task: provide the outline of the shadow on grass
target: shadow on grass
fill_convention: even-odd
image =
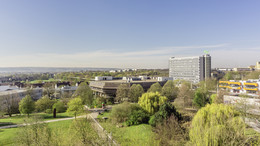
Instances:
[[[14,123],[8,122],[0,122],[0,127],[5,126],[12,125],[16,125]]]

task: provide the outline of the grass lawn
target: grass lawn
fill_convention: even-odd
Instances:
[[[158,142],[155,142],[154,139],[154,133],[152,132],[152,128],[150,125],[146,124],[136,125],[137,126],[121,127],[119,128],[115,125],[110,122],[110,120],[107,120],[106,122],[103,120],[99,120],[101,121],[100,123],[104,129],[105,128],[109,133],[111,132],[114,139],[120,144],[124,146],[127,145],[158,145]],[[110,115],[110,113],[109,112],[105,112],[103,115],[99,115],[98,118],[101,119],[103,118],[101,117],[109,117]]]
[[[13,124],[20,124],[24,123],[24,119],[27,118],[27,115],[16,115],[16,116],[5,118],[0,119],[0,126],[3,126]],[[43,118],[43,121],[50,120],[54,119],[52,116],[53,116],[52,114],[42,113],[34,113],[29,116],[39,116]],[[73,115],[69,113],[57,113],[57,115],[55,119],[56,119],[64,118],[73,117]]]
[[[20,145],[15,141],[17,133],[19,129],[20,128],[11,128],[9,129],[4,129],[0,130],[0,144],[1,146],[12,145]],[[62,136],[67,137],[71,136],[70,135],[69,130],[70,125],[73,120],[65,120],[67,121],[63,121],[48,123],[48,126],[54,131],[59,134],[60,133],[62,133]]]

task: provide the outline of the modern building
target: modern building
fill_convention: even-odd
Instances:
[[[260,80],[258,79],[254,80],[243,80],[237,81],[233,80],[227,81],[219,81],[219,86],[221,89],[225,89],[227,91],[232,95],[236,95],[243,94],[249,95],[255,97],[259,97],[260,89]]]
[[[169,77],[172,77],[174,81],[175,80],[179,79],[184,80],[191,81],[189,82],[197,83],[205,79],[206,78],[210,78],[211,74],[211,56],[208,54],[207,54],[202,56],[188,57],[171,57],[169,60]]]
[[[120,79],[116,78],[114,78],[111,80],[106,80],[105,81],[104,77],[95,77],[101,79],[103,78],[104,80],[100,80],[90,81],[89,85],[95,95],[101,96],[107,98],[112,98],[116,97],[116,92],[118,87],[122,84],[126,84],[130,87],[134,84],[139,84],[143,87],[144,91],[147,91],[150,87],[153,84],[158,82],[162,87],[168,80],[168,79],[172,79],[167,77],[165,78],[161,78],[159,77],[155,79],[151,79],[150,77],[144,78],[144,80],[142,80],[142,77],[124,77]]]
[[[256,70],[260,70],[260,60],[258,63],[257,61],[255,68]]]

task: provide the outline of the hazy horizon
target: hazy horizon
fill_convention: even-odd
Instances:
[[[5,0],[0,2],[0,50],[1,54],[0,61],[0,67],[83,67],[106,68],[148,68],[160,69],[168,68],[168,61],[170,57],[182,57],[204,55],[203,50],[208,50],[212,58],[212,68],[237,67],[247,67],[251,65],[255,65],[257,61],[260,61],[259,55],[260,51],[260,19],[257,19],[260,14],[260,1],[237,1],[233,0],[227,1],[222,0],[214,1],[199,0],[195,1],[186,1],[170,0],[162,1],[148,0],[140,1],[136,0],[126,1],[111,0],[109,1],[104,0],[96,1],[81,0],[75,1],[68,0],[60,1],[56,0],[34,1],[31,0],[23,1],[16,0],[10,1]]]

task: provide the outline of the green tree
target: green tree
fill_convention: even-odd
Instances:
[[[115,100],[120,101],[118,102],[124,101],[129,99],[129,95],[130,87],[129,86],[131,85],[127,84],[121,84],[117,89],[116,96]]]
[[[205,93],[200,89],[198,89],[195,93],[195,98],[194,96],[193,103],[199,108],[204,107],[208,102],[207,103],[206,93]]]
[[[162,104],[159,109],[160,110],[153,115],[154,116],[149,122],[150,125],[155,126],[158,124],[161,124],[163,121],[168,119],[169,117],[174,116],[177,120],[181,120],[182,118],[181,114],[177,111],[175,107],[169,102],[165,102],[167,103]]]
[[[71,134],[74,140],[76,140],[77,144],[75,145],[102,145],[97,133],[94,130],[89,119],[83,118],[81,118],[77,120],[74,120],[70,126],[70,128]]]
[[[207,106],[200,109],[195,116],[192,121],[192,124],[190,132],[190,138],[192,145],[202,146],[219,145],[245,145],[246,136],[245,135],[245,125],[243,121],[239,116],[239,114],[233,107],[224,105],[222,104],[208,104]]]
[[[55,103],[52,108],[54,109],[55,108],[57,112],[58,113],[62,113],[66,111],[66,109],[65,104],[61,101],[59,101]]]
[[[168,80],[164,86],[163,85],[162,91],[162,95],[167,97],[168,99],[169,100],[174,101],[177,97],[178,93],[178,89],[179,88],[175,87],[174,82],[169,80],[169,82]]]
[[[190,86],[190,83],[184,82],[183,82],[179,88],[179,90],[177,98],[181,100],[179,101],[182,101],[182,105],[183,107],[187,107],[188,105],[188,107],[192,106],[192,101],[194,97],[194,93]]]
[[[159,110],[160,105],[161,105],[167,101],[167,97],[163,96],[162,96],[157,92],[154,93],[152,92],[148,93],[143,94],[141,98],[139,98],[139,100],[138,104],[149,113],[152,114],[153,114]]]
[[[29,114],[33,112],[35,108],[35,104],[31,97],[31,96],[28,95],[22,99],[19,103],[19,111],[23,114],[27,114],[29,117]]]
[[[74,94],[73,93],[73,97],[77,97],[81,98],[82,102],[82,104],[85,104],[89,106],[92,105],[93,99],[93,93],[91,89],[87,84],[88,83],[82,82],[78,87]]]
[[[141,97],[144,92],[144,91],[143,87],[139,84],[133,84],[130,89],[129,93],[130,99],[130,101],[134,102],[138,102],[139,97]]]
[[[68,107],[67,112],[69,112],[73,113],[73,114],[75,117],[75,119],[78,114],[83,112],[84,110],[83,111],[84,105],[83,106],[82,102],[81,98],[77,97],[78,98],[71,99],[68,104]]]
[[[35,102],[35,106],[37,111],[42,112],[42,111],[46,112],[47,109],[52,109],[53,104],[57,101],[53,100],[51,100],[47,95],[43,97]]]
[[[51,130],[46,123],[42,123],[42,119],[38,117],[32,117],[34,118],[26,119],[25,122],[25,126],[23,126],[19,128],[17,133],[16,140],[19,145],[34,146],[38,145],[36,146],[52,145],[52,139]]]
[[[157,92],[161,93],[162,91],[162,87],[158,82],[153,84],[152,84],[150,88],[149,87],[148,92],[155,92],[153,93]]]

